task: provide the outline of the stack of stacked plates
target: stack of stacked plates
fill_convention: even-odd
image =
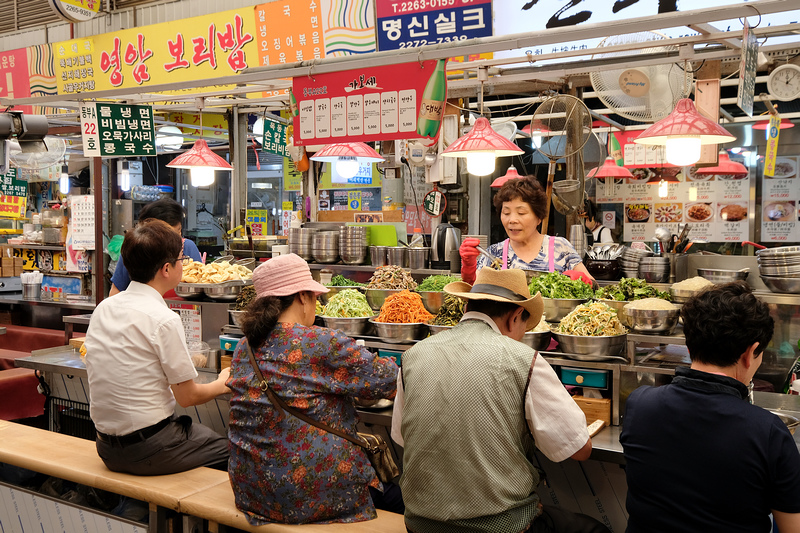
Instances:
[[[342,226],[339,231],[339,251],[342,261],[346,264],[362,264],[366,261],[368,247],[367,236],[367,232],[368,228],[363,226]]]
[[[313,256],[312,251],[312,237],[317,232],[317,228],[290,228],[288,238],[289,252],[296,254],[306,260],[311,260]]]
[[[619,263],[622,268],[625,278],[636,278],[639,274],[639,263],[642,258],[652,256],[653,252],[646,250],[635,249],[630,247],[625,249],[622,256],[619,259]]]
[[[670,267],[669,257],[657,256],[655,257],[642,257],[640,260],[638,273],[640,278],[650,283],[661,283],[669,281]]]
[[[786,246],[757,251],[758,261],[761,278],[770,290],[774,292],[800,294],[800,246]]]
[[[315,261],[319,263],[333,263],[337,261],[339,257],[339,233],[334,231],[322,231],[314,234],[312,238],[312,252]]]

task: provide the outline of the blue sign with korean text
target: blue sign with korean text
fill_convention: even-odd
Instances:
[[[412,1],[390,0],[376,0],[378,47],[380,51],[414,47],[492,36],[492,0],[424,0]]]

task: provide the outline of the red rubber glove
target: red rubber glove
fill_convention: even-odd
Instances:
[[[480,244],[480,240],[476,238],[468,238],[464,240],[459,249],[459,253],[461,258],[461,280],[472,285],[475,281],[477,266],[477,259],[480,254],[476,247]]]
[[[591,286],[593,285],[593,280],[588,276],[584,273],[579,271],[573,270],[567,270],[562,273],[568,276],[571,280],[575,281],[576,280],[580,280],[587,284]]]

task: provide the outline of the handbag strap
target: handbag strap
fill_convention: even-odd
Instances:
[[[321,422],[317,421],[298,411],[290,407],[273,391],[264,377],[258,365],[253,352],[245,339],[244,344],[248,354],[250,362],[254,369],[257,377],[260,382],[259,386],[262,391],[266,393],[270,401],[281,415],[284,410],[309,424],[345,439],[357,445],[368,449],[368,446],[362,441],[340,430],[331,427]]]

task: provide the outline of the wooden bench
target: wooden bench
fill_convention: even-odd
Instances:
[[[344,524],[314,524],[300,525],[272,524],[256,527],[250,526],[243,514],[237,510],[227,472],[203,467],[180,473],[160,476],[139,476],[109,471],[98,455],[94,442],[19,424],[0,420],[0,463],[9,464],[146,502],[150,505],[150,526],[152,531],[166,531],[166,510],[171,509],[187,515],[184,519],[186,533],[203,531],[202,520],[209,520],[208,532],[217,533],[227,526],[258,533],[333,533],[337,532],[368,533],[406,533],[403,515],[378,510],[378,519],[364,522]]]
[[[154,531],[166,531],[166,509],[180,511],[181,500],[199,491],[219,485],[222,479],[227,480],[227,473],[209,468],[198,468],[182,473],[159,476],[138,476],[110,471],[97,454],[95,442],[6,421],[0,421],[0,462],[9,464],[146,502],[150,505],[150,525]]]

